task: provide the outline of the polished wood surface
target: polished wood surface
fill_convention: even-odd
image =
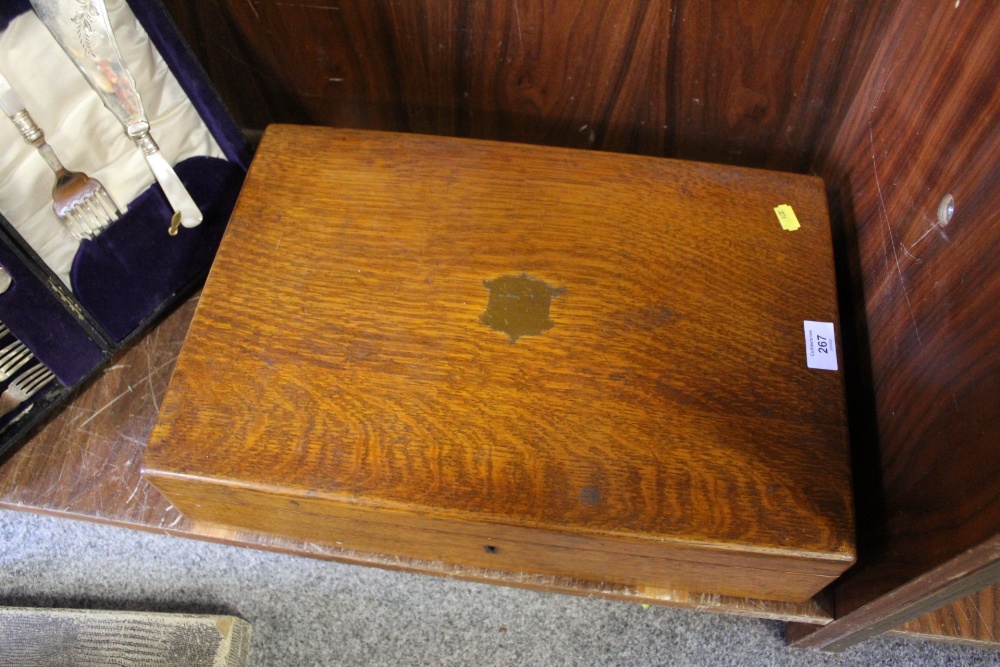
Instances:
[[[166,4],[223,97],[245,127],[258,129],[275,122],[417,132],[669,156],[795,171],[807,170],[817,138],[831,122],[825,104],[839,89],[866,2],[822,0],[791,3],[779,0],[695,2],[688,0],[587,0],[561,3],[521,0],[481,3],[467,1],[317,0],[275,3],[258,0],[167,0]]]
[[[722,596],[675,589],[607,584],[407,559],[393,558],[297,540],[284,539],[249,531],[240,531],[192,521],[182,515],[139,474],[142,455],[197,302],[197,297],[189,300],[144,337],[71,402],[68,407],[22,447],[0,463],[0,507],[105,523],[203,540],[365,565],[525,588],[783,620],[825,623],[832,619],[832,604],[822,595],[801,604]]]
[[[599,581],[681,587],[759,597],[805,599],[821,589],[853,562],[853,532],[841,374],[807,368],[803,319],[837,322],[829,231],[821,182],[810,177],[666,160],[434,137],[273,125],[264,136],[204,294],[146,455],[145,474],[192,517],[316,540],[338,541],[357,549]],[[485,288],[525,272],[551,286],[552,329],[514,341],[480,321],[495,298]],[[773,207],[794,204],[802,229],[784,232]],[[246,289],[249,272],[267,273],[267,289]]]

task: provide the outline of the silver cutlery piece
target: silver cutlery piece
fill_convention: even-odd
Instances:
[[[5,391],[0,396],[0,417],[9,413],[36,394],[39,390],[56,377],[45,365],[40,364],[26,371],[12,381]]]
[[[154,176],[162,188],[174,212],[171,231],[175,233],[177,222],[186,227],[194,227],[201,223],[203,216],[197,205],[163,155],[150,133],[150,128],[135,81],[122,56],[113,32],[104,0],[31,0],[36,13],[109,109],[123,125],[127,135],[133,139],[142,152]]]
[[[0,381],[3,381],[12,376],[20,368],[33,358],[32,354],[22,342],[16,340],[0,350]]]
[[[23,103],[13,90],[6,79],[0,73],[0,107],[12,121],[26,142],[34,146],[55,174],[56,180],[52,190],[53,208],[56,215],[76,238],[80,240],[92,238],[119,218],[121,214],[113,199],[101,182],[84,173],[71,171],[65,168],[45,139],[43,131],[39,128],[27,111]]]
[[[5,325],[1,323],[0,324],[0,339],[4,338],[9,332],[10,334],[9,328]]]

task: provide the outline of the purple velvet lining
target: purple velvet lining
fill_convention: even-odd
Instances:
[[[45,283],[40,280],[23,264],[25,260],[4,244],[0,244],[0,263],[12,276],[13,282],[8,291],[0,295],[0,321],[7,325],[14,336],[19,339],[68,386],[73,385],[103,361],[104,352],[88,335],[71,313],[64,308]],[[0,340],[0,348],[13,340],[8,336]]]
[[[194,157],[177,164],[174,169],[204,213],[204,221],[195,228],[180,228],[176,237],[167,234],[172,211],[159,185],[155,184],[130,203],[128,212],[93,240],[82,243],[73,263],[71,280],[78,299],[115,340],[122,341],[169,299],[205,273],[211,264],[240,190],[245,173],[242,168],[231,162],[211,157]]]
[[[238,164],[246,171],[252,158],[252,153],[245,139],[212,88],[200,65],[193,57],[169,16],[159,2],[148,1],[129,4],[137,19],[151,39],[177,79],[182,88],[199,112],[203,120],[228,159]]]

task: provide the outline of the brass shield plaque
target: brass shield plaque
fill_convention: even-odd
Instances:
[[[565,288],[554,288],[542,281],[522,274],[515,276],[503,276],[497,279],[484,281],[484,285],[490,292],[486,311],[480,317],[481,322],[495,330],[507,334],[512,344],[523,336],[541,334],[554,326],[549,316],[552,298],[565,292]]]

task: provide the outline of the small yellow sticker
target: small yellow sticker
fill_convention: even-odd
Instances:
[[[793,231],[799,229],[801,226],[791,206],[786,204],[775,207],[774,209],[782,228],[787,231]]]

